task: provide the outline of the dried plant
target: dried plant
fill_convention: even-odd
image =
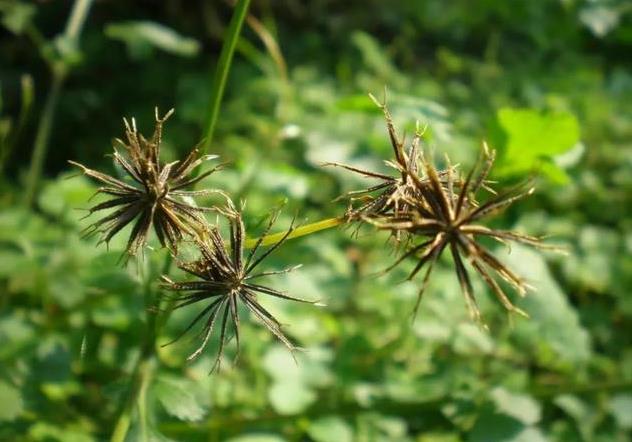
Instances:
[[[294,229],[294,222],[279,241],[257,256],[263,238],[270,230],[276,219],[278,212],[272,215],[265,231],[244,259],[245,228],[239,211],[230,206],[226,212],[230,226],[230,250],[228,250],[217,226],[210,226],[206,239],[196,241],[201,255],[201,259],[191,262],[179,262],[178,267],[199,279],[189,282],[175,282],[163,275],[164,288],[178,293],[173,297],[175,310],[192,304],[201,303],[206,305],[177,338],[165,345],[169,345],[182,337],[204,318],[203,326],[200,334],[202,341],[198,348],[187,359],[192,360],[201,354],[212,334],[216,320],[221,317],[219,348],[214,367],[219,367],[225,345],[228,341],[228,320],[232,323],[238,354],[240,342],[238,304],[242,304],[272,333],[292,351],[296,348],[281,330],[281,325],[270,312],[258,302],[257,295],[261,294],[294,301],[316,304],[315,302],[293,297],[275,289],[257,284],[252,281],[262,277],[290,272],[300,266],[296,266],[277,271],[254,272],[261,263],[283,244]]]
[[[408,153],[404,148],[404,142],[399,139],[390,113],[385,103],[378,102],[373,95],[369,95],[376,104],[383,111],[391,144],[396,158],[392,161],[385,161],[386,165],[400,172],[394,175],[388,175],[338,163],[325,163],[326,166],[340,167],[368,178],[380,179],[379,183],[368,188],[349,192],[337,199],[349,198],[349,206],[346,216],[349,221],[359,220],[364,217],[386,214],[391,211],[397,214],[407,212],[407,197],[414,196],[416,188],[411,177],[418,174],[419,166],[419,144],[423,133],[417,129],[414,135]],[[361,203],[358,207],[353,207],[353,203],[357,201]]]
[[[407,279],[412,279],[425,265],[426,269],[414,311],[416,312],[435,263],[445,249],[449,249],[453,259],[457,276],[472,318],[480,322],[480,315],[469,274],[464,263],[464,257],[480,275],[508,311],[527,316],[524,312],[512,304],[494,277],[494,273],[514,288],[520,295],[524,295],[528,287],[524,280],[500,261],[486,248],[477,241],[477,237],[489,237],[502,242],[514,241],[542,248],[552,248],[542,244],[540,238],[506,230],[491,229],[479,224],[482,219],[503,210],[516,201],[532,193],[534,189],[523,184],[507,191],[497,194],[480,204],[475,199],[478,192],[484,187],[494,159],[494,154],[485,145],[479,160],[469,173],[457,192],[456,185],[458,178],[448,169],[445,183],[440,179],[438,170],[426,159],[421,160],[428,182],[415,179],[420,198],[407,200],[412,209],[400,215],[393,214],[376,219],[372,218],[367,220],[382,229],[393,231],[404,231],[424,239],[401,255],[386,271],[390,270],[409,257],[414,257],[419,260]]]
[[[372,95],[368,95],[381,110],[384,115],[391,145],[395,156],[394,160],[388,160],[384,163],[389,167],[394,169],[399,173],[392,175],[388,175],[338,163],[325,163],[326,166],[340,167],[368,178],[378,179],[379,183],[368,188],[349,192],[337,199],[349,199],[349,206],[345,216],[348,221],[359,221],[387,215],[398,216],[406,214],[411,207],[410,202],[417,200],[421,197],[417,183],[428,181],[421,169],[422,154],[420,144],[424,131],[417,126],[407,152],[405,148],[405,140],[399,137],[392,118],[385,101],[381,103]],[[443,181],[448,171],[440,171],[439,175]],[[394,236],[399,242],[401,231],[396,231]],[[354,202],[361,202],[358,206],[354,208]],[[452,165],[447,168],[452,170]]]
[[[81,168],[84,174],[97,180],[105,185],[97,189],[97,194],[101,193],[113,197],[106,201],[95,205],[89,209],[88,216],[94,213],[111,209],[116,209],[84,229],[85,236],[100,234],[100,242],[108,243],[118,232],[130,223],[134,223],[127,245],[127,256],[134,255],[146,244],[149,230],[152,225],[161,244],[176,252],[178,243],[187,235],[194,236],[206,230],[206,221],[201,213],[210,209],[197,206],[187,202],[182,198],[214,193],[224,194],[218,190],[185,191],[184,189],[195,184],[220,168],[220,165],[196,176],[191,175],[192,171],[204,162],[218,157],[214,155],[199,156],[198,148],[193,149],[184,160],[161,165],[160,156],[163,123],[173,114],[173,108],[161,119],[156,108],[154,133],[150,139],[146,139],[137,129],[133,117],[130,123],[124,118],[126,142],[117,138],[117,144],[124,148],[125,155],[118,151],[115,146],[113,157],[116,164],[120,166],[129,179],[125,181],[86,167],[70,160],[70,163]]]

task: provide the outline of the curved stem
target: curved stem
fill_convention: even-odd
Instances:
[[[345,218],[340,217],[338,218],[330,218],[296,228],[291,234],[286,237],[290,239],[308,235],[323,230],[335,227],[345,223],[346,222]],[[262,246],[269,246],[278,243],[284,236],[286,232],[280,232],[274,234],[268,235],[264,237],[261,243]],[[250,248],[254,247],[258,239],[256,238],[246,240],[245,245],[246,248]]]

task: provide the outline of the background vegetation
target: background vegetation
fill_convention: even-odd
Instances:
[[[490,331],[485,333],[469,320],[449,258],[439,264],[414,325],[409,319],[418,283],[402,283],[409,266],[380,278],[372,276],[395,258],[384,244],[388,236],[365,229],[354,240],[349,230],[332,229],[288,242],[270,265],[277,268],[303,262],[304,268],[274,282],[296,296],[324,300],[326,308],[265,301],[287,325],[287,334],[307,351],[298,355],[298,363],[269,333],[252,321],[244,321],[240,361],[209,377],[215,344],[194,365],[183,362],[196,343],[185,341],[161,349],[134,407],[128,440],[335,441],[626,441],[632,429],[632,65],[632,12],[628,2],[612,0],[420,1],[253,0],[235,55],[210,151],[232,164],[206,182],[247,201],[245,217],[251,235],[263,230],[262,218],[287,198],[279,228],[288,225],[293,212],[309,222],[341,214],[345,203],[331,203],[338,194],[367,184],[351,174],[318,166],[329,160],[380,168],[391,152],[382,116],[365,94],[389,88],[389,104],[397,124],[410,132],[416,119],[428,124],[427,144],[439,159],[445,152],[464,166],[471,165],[482,138],[500,152],[495,178],[506,184],[538,171],[538,192],[496,220],[498,226],[551,235],[570,249],[570,257],[550,256],[516,246],[504,257],[538,289],[517,304],[531,315],[531,320],[510,319],[480,283],[477,291]],[[69,158],[113,173],[109,140],[122,135],[122,116],[135,116],[143,133],[152,131],[154,106],[177,111],[165,128],[165,157],[172,160],[187,152],[205,132],[214,69],[232,11],[231,4],[217,1],[96,1],[89,10],[84,28],[67,26],[70,2],[1,0],[0,5],[0,208],[0,440],[84,442],[109,438],[127,394],[145,328],[144,292],[158,289],[143,286],[143,272],[115,264],[124,246],[124,236],[106,249],[80,237],[82,211],[96,186],[81,176],[70,179]],[[43,161],[44,178],[33,190],[34,205],[29,205],[29,164],[43,123],[50,123],[50,143]],[[176,312],[158,337],[159,345],[177,334],[194,312]],[[165,251],[148,252],[148,269],[160,267]],[[52,94],[58,94],[53,110],[45,110]]]

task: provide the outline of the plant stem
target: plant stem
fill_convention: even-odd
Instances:
[[[319,231],[335,227],[346,222],[344,218],[341,217],[337,218],[330,218],[296,228],[292,233],[287,236],[287,239],[290,239],[308,235]],[[280,232],[270,235],[266,235],[263,239],[261,243],[262,246],[269,246],[277,243],[284,237],[286,232]],[[248,239],[245,243],[246,248],[253,248],[258,240],[259,239],[255,238],[253,239]]]
[[[114,428],[111,438],[111,442],[124,442],[128,432],[134,411],[137,405],[143,432],[146,425],[146,413],[145,394],[156,365],[155,354],[155,346],[157,334],[157,314],[154,310],[157,304],[151,284],[154,274],[149,270],[144,283],[144,301],[146,316],[146,327],[141,349],[132,377],[128,395]],[[166,258],[163,270],[168,269],[172,259]]]
[[[248,11],[250,0],[239,0],[237,3],[227,31],[213,79],[210,102],[206,120],[207,121],[204,133],[204,143],[201,150],[204,154],[209,150],[218,116],[222,99],[232,60],[242,26]]]
[[[49,62],[52,74],[51,84],[38,125],[34,143],[34,147],[27,179],[24,203],[28,206],[33,206],[44,163],[49,142],[55,112],[63,83],[70,69],[69,63],[62,57]],[[66,42],[71,48],[78,46],[78,40],[93,0],[75,0],[63,35]]]

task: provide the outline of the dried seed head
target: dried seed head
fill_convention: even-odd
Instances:
[[[349,192],[337,199],[346,199],[350,202],[345,216],[348,222],[359,221],[364,221],[385,216],[403,216],[411,210],[411,201],[418,201],[423,198],[419,192],[418,183],[428,181],[422,166],[424,160],[421,148],[421,140],[425,129],[421,129],[418,124],[408,149],[405,149],[405,140],[399,137],[392,118],[385,102],[380,103],[370,94],[371,98],[382,111],[384,115],[391,145],[395,158],[384,162],[389,167],[395,169],[397,173],[390,175],[366,170],[338,163],[328,163],[324,165],[340,167],[371,179],[376,179],[378,183],[368,188]],[[446,183],[450,174],[454,175],[456,169],[449,165],[445,171],[439,172],[439,178]],[[394,231],[394,237],[399,244],[403,231]]]
[[[453,259],[456,273],[472,318],[480,322],[480,314],[465,261],[480,275],[507,311],[527,316],[525,312],[514,306],[496,280],[494,274],[514,288],[519,295],[524,295],[528,287],[524,280],[500,261],[486,248],[477,241],[477,237],[489,237],[502,242],[514,241],[541,248],[552,248],[542,244],[539,238],[511,231],[492,229],[480,224],[483,219],[503,210],[516,201],[532,193],[534,189],[527,185],[521,185],[509,190],[496,194],[479,204],[476,198],[480,190],[487,185],[487,179],[495,156],[485,145],[479,160],[460,185],[453,173],[443,174],[448,180],[442,181],[439,173],[431,162],[424,159],[422,163],[427,181],[415,180],[420,197],[409,201],[411,209],[403,214],[392,214],[367,220],[379,228],[393,232],[404,231],[421,240],[398,258],[386,271],[391,269],[407,258],[413,257],[419,260],[407,279],[412,279],[422,268],[426,268],[415,308],[416,312],[435,263],[445,249],[449,249]]]
[[[206,221],[201,213],[212,209],[197,206],[185,201],[184,197],[196,196],[212,193],[224,194],[218,190],[185,191],[184,189],[195,184],[223,166],[221,164],[197,176],[192,176],[192,171],[206,161],[218,158],[214,155],[199,156],[199,150],[195,147],[184,160],[165,164],[160,163],[160,153],[163,123],[173,114],[173,109],[161,118],[156,107],[154,134],[148,139],[138,132],[135,120],[131,118],[131,123],[125,119],[125,141],[117,139],[117,144],[124,149],[121,153],[115,146],[113,157],[116,164],[120,166],[126,175],[127,180],[121,180],[71,161],[70,163],[81,168],[84,174],[95,179],[104,185],[96,192],[111,196],[109,200],[90,207],[88,215],[105,210],[114,209],[113,211],[95,222],[84,230],[86,236],[100,234],[100,243],[107,243],[121,230],[129,224],[134,223],[126,248],[128,257],[137,254],[146,244],[149,230],[152,225],[160,243],[174,251],[185,235],[196,236],[206,229]]]
[[[242,304],[273,334],[292,351],[296,348],[281,330],[281,325],[268,310],[258,302],[257,296],[263,294],[283,299],[315,304],[317,303],[290,296],[272,288],[255,283],[254,280],[266,276],[290,272],[300,266],[295,266],[279,271],[270,271],[256,272],[261,262],[282,245],[294,229],[293,224],[279,241],[258,255],[262,239],[270,230],[278,214],[272,215],[265,231],[248,254],[244,258],[245,230],[240,212],[229,205],[224,212],[228,219],[230,230],[229,249],[226,245],[217,226],[210,227],[205,238],[195,241],[201,255],[201,259],[191,262],[179,262],[178,267],[197,278],[191,282],[175,282],[163,276],[164,288],[177,293],[171,298],[175,301],[174,310],[193,304],[204,305],[201,311],[177,338],[165,345],[168,345],[178,340],[198,323],[202,322],[200,334],[201,344],[187,359],[192,360],[200,355],[206,346],[212,334],[216,322],[220,317],[219,348],[213,369],[219,368],[225,345],[229,339],[229,327],[231,322],[238,353],[240,342],[238,305]]]

